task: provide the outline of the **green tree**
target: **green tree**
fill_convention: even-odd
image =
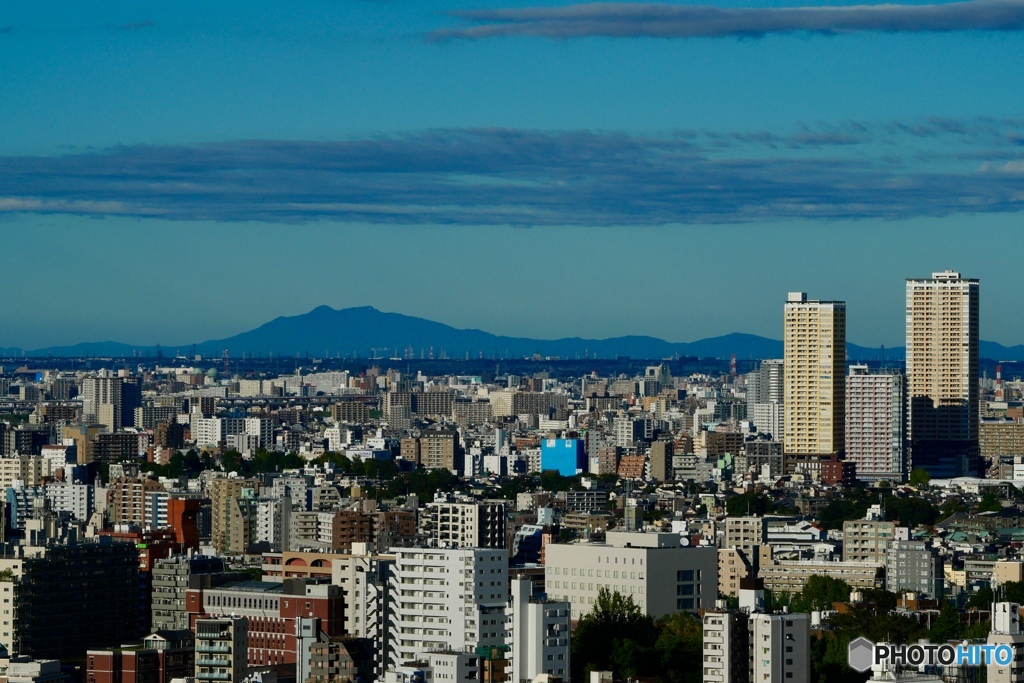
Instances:
[[[991,588],[987,586],[983,586],[967,600],[965,607],[970,608],[986,610],[990,609],[993,599],[993,592]]]
[[[701,660],[703,647],[701,622],[684,611],[664,617],[655,623],[659,633],[654,646],[659,660],[660,679],[666,683],[699,683],[703,678],[701,668],[692,666],[693,662]]]
[[[629,677],[652,675],[657,672],[657,658],[653,656],[657,633],[653,619],[643,613],[631,596],[626,596],[603,587],[599,591],[593,609],[580,619],[571,641],[572,669],[573,680],[581,683],[591,671],[613,669],[618,676]]]
[[[747,515],[760,516],[766,514],[770,507],[770,502],[767,497],[752,491],[737,495],[726,501],[726,510],[729,516],[749,516]]]
[[[984,494],[979,502],[977,509],[978,512],[999,512],[1003,507],[999,499],[991,491]]]
[[[832,609],[833,602],[848,602],[852,588],[845,581],[833,577],[822,575],[813,575],[808,578],[801,593],[792,600],[792,611],[808,613],[812,611]]]
[[[939,514],[939,510],[925,499],[915,497],[901,498],[893,496],[885,499],[887,518],[898,520],[903,526],[914,527],[920,525],[930,525],[934,524]]]
[[[915,468],[910,472],[909,481],[910,485],[919,488],[928,487],[930,482],[931,476],[927,471],[922,468]]]
[[[966,507],[956,498],[950,498],[943,503],[939,510],[938,520],[945,520],[957,512],[966,511]]]
[[[946,601],[941,608],[939,616],[932,625],[930,634],[932,643],[940,643],[961,638],[963,631],[959,610],[951,602]]]

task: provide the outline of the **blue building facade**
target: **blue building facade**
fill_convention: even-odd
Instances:
[[[541,441],[541,471],[547,471],[554,470],[563,476],[575,476],[578,472],[587,470],[587,460],[583,439],[546,439]]]

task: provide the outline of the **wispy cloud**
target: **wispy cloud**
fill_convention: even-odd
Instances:
[[[0,213],[67,214],[152,217],[173,220],[256,221],[295,223],[322,220],[402,224],[559,225],[644,225],[741,222],[793,219],[899,218],[1024,210],[1024,151],[1010,142],[1024,127],[1021,121],[929,119],[912,123],[815,125],[787,134],[692,131],[649,137],[612,133],[505,130],[438,130],[412,135],[337,142],[246,141],[190,146],[136,146],[59,156],[0,157]]]
[[[150,21],[142,21],[140,22],[136,22],[126,23],[118,25],[119,30],[134,31],[140,30],[154,26],[154,22]]]
[[[724,8],[708,6],[685,6],[656,3],[590,3],[565,6],[455,11],[452,15],[474,25],[437,30],[428,36],[433,40],[480,39],[510,36],[530,36],[562,39],[592,36],[615,37],[695,38],[700,37],[756,37],[771,34],[797,33],[832,34],[858,32],[902,32],[1019,31],[1024,29],[1024,0],[974,0],[967,2],[920,5],[897,4],[758,8]]]

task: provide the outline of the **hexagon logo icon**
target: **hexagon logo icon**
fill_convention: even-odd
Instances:
[[[848,662],[850,667],[859,672],[867,672],[871,667],[873,662],[874,646],[873,642],[863,637],[859,637],[849,642],[848,653]]]

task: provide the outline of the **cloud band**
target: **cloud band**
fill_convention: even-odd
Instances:
[[[1019,0],[977,0],[942,4],[916,5],[900,4],[763,8],[723,8],[708,6],[685,6],[651,3],[595,3],[548,7],[458,11],[452,15],[476,25],[442,29],[429,34],[432,40],[475,39],[515,36],[527,36],[566,39],[592,36],[676,38],[758,37],[773,34],[803,33],[828,34],[859,32],[896,32],[1017,31],[1024,29],[1024,3]]]

